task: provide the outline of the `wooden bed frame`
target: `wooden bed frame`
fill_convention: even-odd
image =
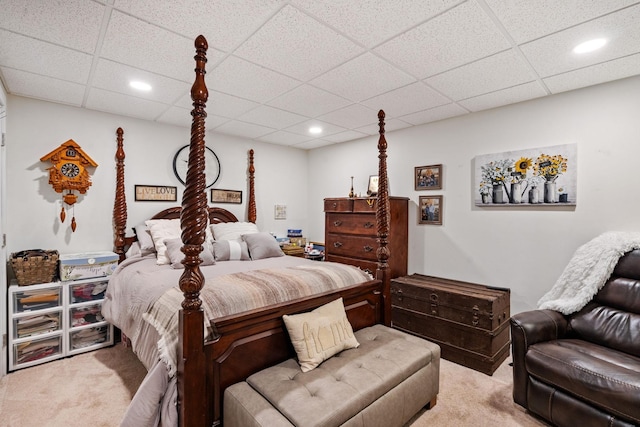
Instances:
[[[204,316],[199,295],[204,283],[204,278],[200,269],[200,253],[204,242],[208,216],[212,222],[237,221],[236,217],[224,209],[208,207],[205,189],[204,162],[206,105],[208,94],[204,79],[206,62],[207,40],[199,35],[195,41],[195,79],[191,91],[193,103],[189,161],[182,206],[168,209],[157,214],[153,218],[180,218],[181,224],[185,269],[178,283],[185,297],[179,314],[178,385],[178,417],[181,426],[204,426],[221,425],[223,395],[226,387],[243,380],[253,373],[295,356],[282,319],[282,315],[308,311],[338,298],[343,298],[349,321],[355,330],[378,323],[390,324],[390,279],[388,239],[389,227],[389,209],[384,112],[379,111],[379,184],[376,215],[379,246],[377,250],[378,264],[375,280],[318,295],[225,317],[211,321],[215,336],[209,341],[204,342]],[[117,131],[116,172],[116,193],[114,207],[114,249],[124,260],[125,248],[137,239],[126,235],[127,212],[124,181],[124,166],[123,131],[120,127]],[[253,153],[249,151],[249,184],[248,221],[256,223]]]

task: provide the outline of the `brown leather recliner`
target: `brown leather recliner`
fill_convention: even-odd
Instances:
[[[514,386],[513,397],[515,402],[554,425],[572,427],[606,426],[611,427],[640,425],[640,250],[633,250],[620,258],[611,277],[590,303],[580,311],[567,316],[552,310],[536,310],[520,313],[511,317],[511,330]]]

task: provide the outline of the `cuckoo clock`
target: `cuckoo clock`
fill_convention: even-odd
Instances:
[[[92,185],[87,167],[96,167],[98,166],[80,147],[76,142],[70,139],[54,150],[41,158],[40,160],[44,162],[48,161],[52,163],[52,167],[48,168],[49,174],[49,182],[57,193],[63,193],[63,202],[72,207],[77,201],[77,192],[84,195],[88,189]],[[61,222],[64,222],[66,216],[65,209],[63,204],[60,216]],[[75,216],[73,216],[71,226],[74,232],[76,228]]]

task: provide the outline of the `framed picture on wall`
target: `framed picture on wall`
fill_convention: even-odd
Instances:
[[[443,213],[443,195],[438,195],[436,196],[419,196],[419,213],[418,215],[419,219],[419,224],[423,224],[442,225]]]
[[[415,183],[415,191],[424,190],[437,190],[442,189],[442,164],[436,164],[438,165],[421,166],[415,167],[414,175]]]

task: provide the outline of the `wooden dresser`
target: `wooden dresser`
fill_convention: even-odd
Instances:
[[[375,274],[377,263],[377,233],[376,220],[377,198],[328,198],[324,200],[325,222],[325,260],[338,262],[357,266],[366,271]],[[389,264],[392,278],[407,275],[408,236],[408,198],[400,197],[390,197],[390,228],[388,240],[390,253]]]

